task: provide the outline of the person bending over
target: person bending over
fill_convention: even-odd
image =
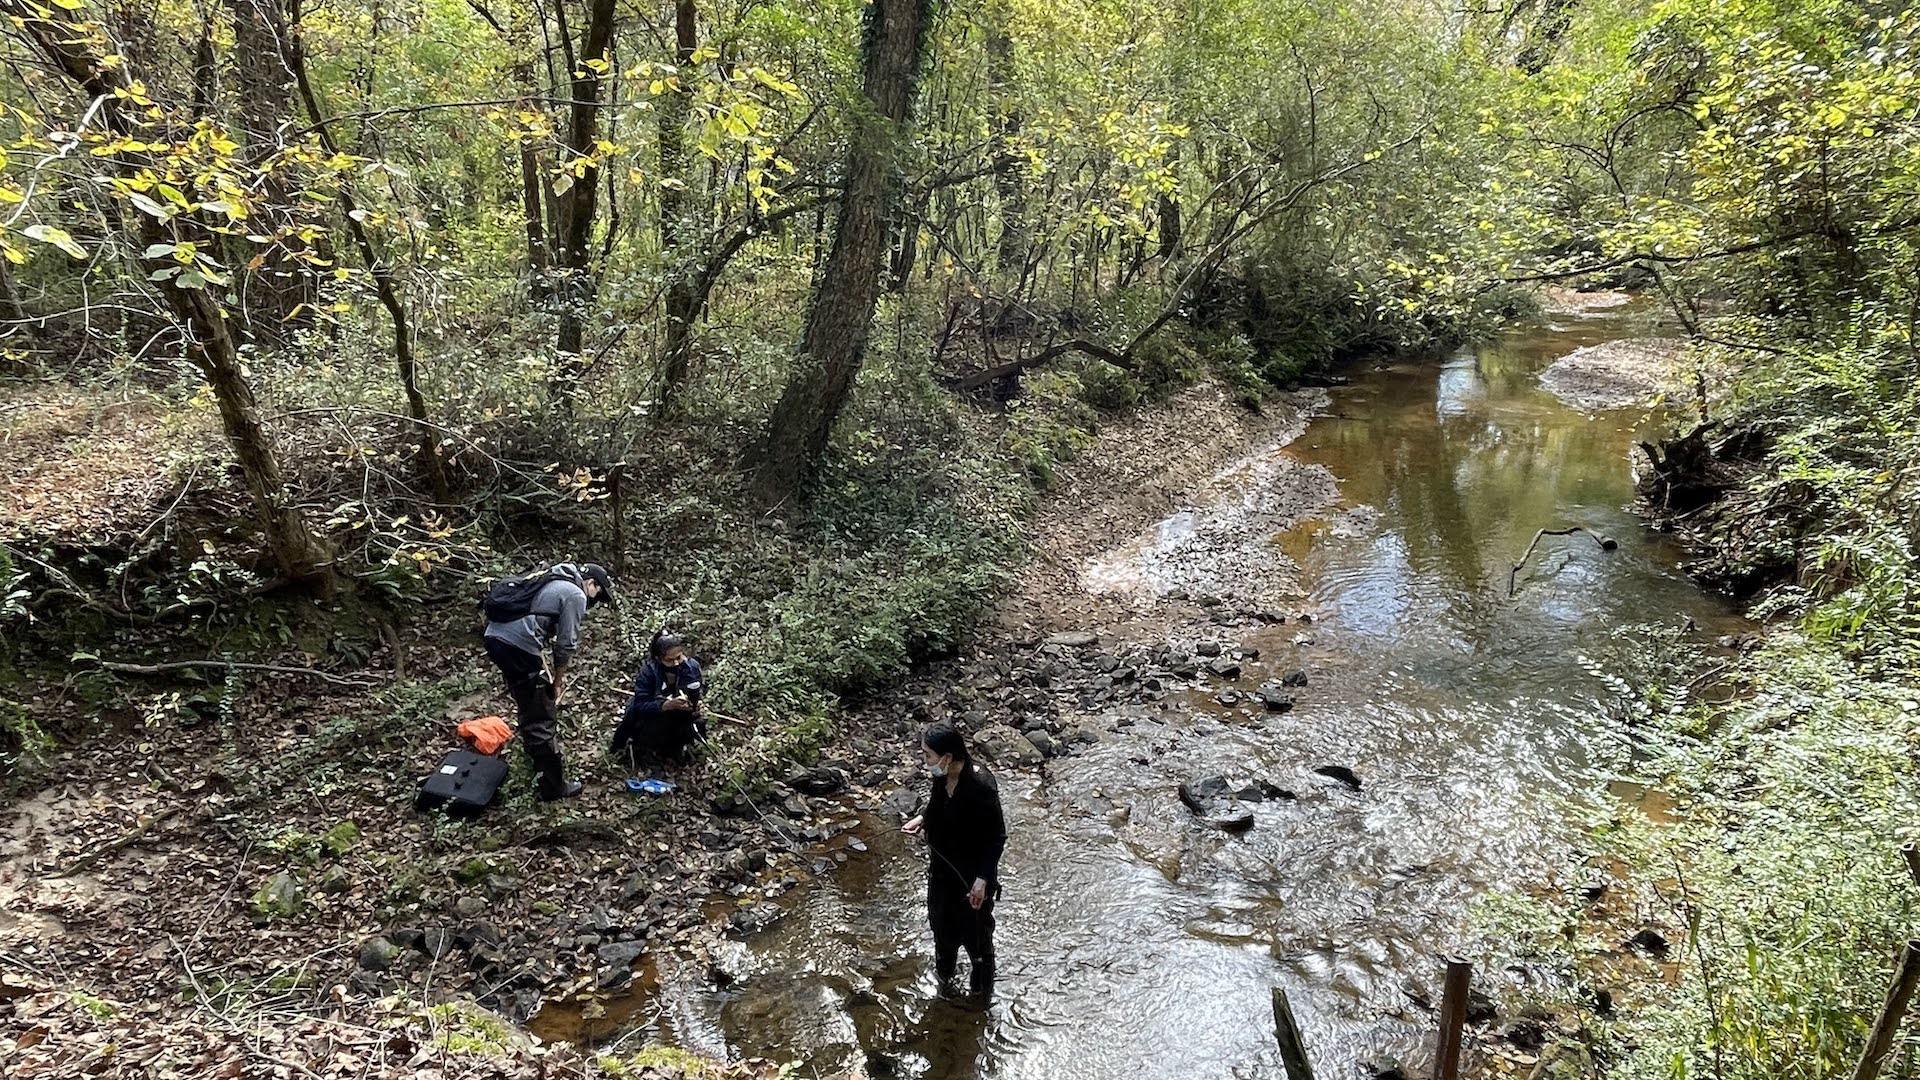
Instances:
[[[579,795],[583,786],[578,782],[566,782],[558,738],[558,711],[568,666],[578,646],[580,626],[588,607],[610,598],[612,586],[608,573],[598,563],[556,564],[546,575],[550,578],[527,603],[525,615],[488,623],[483,635],[486,652],[500,670],[515,706],[526,753],[534,769],[537,797],[545,802]],[[545,657],[551,651],[551,668]]]

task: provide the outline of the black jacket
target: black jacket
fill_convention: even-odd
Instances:
[[[997,882],[997,868],[1008,838],[996,780],[984,765],[974,762],[962,771],[953,795],[949,796],[945,777],[933,778],[928,804],[923,816],[924,833],[931,850],[929,884],[954,885],[963,890],[970,889],[975,879],[985,879],[991,886]]]
[[[704,692],[701,668],[697,661],[688,656],[675,668],[665,668],[658,660],[648,659],[636,675],[633,692],[625,712],[625,720],[629,723],[640,723],[661,713],[663,703],[678,689],[694,709],[698,707]]]

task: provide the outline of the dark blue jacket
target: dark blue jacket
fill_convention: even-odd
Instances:
[[[691,706],[698,708],[704,691],[700,665],[689,655],[676,668],[664,669],[658,660],[649,659],[636,674],[632,696],[626,708],[625,721],[630,725],[638,725],[659,718],[664,701],[679,688]],[[690,711],[684,714],[690,721],[694,714]]]

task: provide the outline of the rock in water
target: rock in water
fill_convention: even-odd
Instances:
[[[1261,702],[1268,711],[1278,713],[1289,712],[1295,706],[1295,699],[1276,684],[1268,683],[1260,687],[1253,696]]]
[[[1255,822],[1254,811],[1244,808],[1222,809],[1204,817],[1209,826],[1231,833],[1240,833],[1251,829]]]
[[[1282,679],[1281,684],[1287,687],[1304,687],[1308,685],[1308,677],[1304,671],[1296,670],[1286,674]]]
[[[1317,774],[1330,778],[1344,785],[1354,792],[1361,790],[1361,781],[1352,769],[1342,766],[1331,765],[1315,767],[1312,771]]]
[[[1221,776],[1209,776],[1182,783],[1179,788],[1179,796],[1182,802],[1197,814],[1205,815],[1213,808],[1213,804],[1227,797],[1231,790],[1227,781]]]
[[[1098,643],[1099,635],[1096,631],[1086,630],[1056,633],[1047,639],[1047,644],[1077,649],[1090,647]]]
[[[997,765],[1016,767],[1028,767],[1040,764],[1044,759],[1043,755],[1025,735],[1012,727],[1002,724],[987,727],[977,732],[974,737],[974,746],[991,762]]]

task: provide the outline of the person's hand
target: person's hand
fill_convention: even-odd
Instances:
[[[663,710],[683,711],[688,709],[689,705],[685,699],[675,697],[666,699],[662,705]]]
[[[981,908],[985,901],[987,890],[987,883],[985,879],[976,878],[968,894],[968,900],[971,907],[977,910]]]
[[[923,816],[917,815],[902,823],[901,832],[916,836],[921,835],[923,828]]]

